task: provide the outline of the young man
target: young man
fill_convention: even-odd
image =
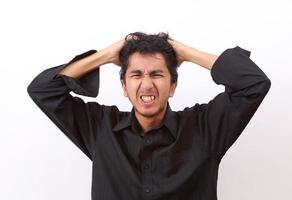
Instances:
[[[60,130],[93,161],[92,200],[132,200],[145,199],[168,200],[186,200],[197,199],[204,200],[217,199],[216,193],[218,169],[220,161],[228,149],[239,136],[257,109],[270,88],[270,80],[249,57],[251,52],[238,47],[225,50],[219,57],[190,47],[170,38],[165,34],[149,35],[142,33],[131,33],[123,40],[99,51],[92,50],[78,56],[68,63],[45,70],[36,77],[28,87],[28,93],[41,110],[58,126]],[[207,104],[196,104],[181,111],[172,111],[168,103],[168,98],[174,95],[177,83],[177,73],[176,68],[184,61],[192,62],[210,70],[215,83],[224,85],[226,89]],[[121,82],[124,93],[129,99],[133,106],[132,112],[120,112],[116,106],[107,106],[94,102],[85,103],[81,98],[71,96],[70,91],[87,96],[96,97],[98,93],[99,81],[99,67],[107,63],[111,63],[121,66]]]

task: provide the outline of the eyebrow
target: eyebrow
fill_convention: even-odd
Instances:
[[[141,74],[143,72],[140,70],[131,70],[130,73],[133,74]]]
[[[150,71],[150,75],[155,74],[163,73],[164,72],[160,69],[158,69]],[[143,74],[141,70],[131,70],[130,73],[133,74]]]

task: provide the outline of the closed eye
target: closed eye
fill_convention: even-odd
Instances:
[[[163,74],[152,74],[151,76],[156,78],[163,77],[164,77]]]
[[[136,78],[141,76],[141,74],[135,74],[131,75],[131,77]]]
[[[163,70],[153,70],[153,71],[149,73],[150,77],[154,78],[158,78],[165,77],[165,76],[162,71]],[[130,73],[130,77],[133,78],[142,78],[140,77],[144,76],[142,72],[139,70],[132,70]]]

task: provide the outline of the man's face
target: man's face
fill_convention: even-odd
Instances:
[[[152,54],[141,54],[136,52],[129,57],[129,64],[125,76],[125,82],[121,80],[124,92],[124,95],[128,97],[131,102],[133,106],[135,111],[136,117],[141,117],[154,118],[164,116],[167,105],[168,98],[174,94],[176,86],[176,83],[171,83],[171,77],[169,72],[164,58],[162,54],[158,53]]]

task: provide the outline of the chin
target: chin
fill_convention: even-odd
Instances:
[[[163,112],[163,109],[156,109],[158,108],[154,109],[148,109],[150,110],[146,109],[137,109],[136,107],[135,111],[140,115],[144,117],[150,118],[155,117],[159,115]]]

